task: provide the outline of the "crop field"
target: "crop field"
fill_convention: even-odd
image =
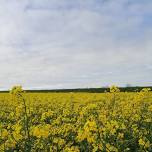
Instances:
[[[56,152],[60,151],[65,152],[135,152],[146,152],[152,151],[152,92],[148,89],[144,89],[138,92],[134,92],[130,93],[126,92],[122,92],[115,86],[111,87],[109,92],[103,93],[29,93],[24,92],[20,86],[12,88],[11,93],[0,93],[0,152]]]

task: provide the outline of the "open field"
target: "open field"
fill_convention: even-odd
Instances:
[[[69,152],[91,152],[91,151],[95,152],[99,151],[103,152],[142,151],[152,151],[152,92],[146,89],[140,92],[129,93],[125,92],[119,92],[119,88],[112,88],[108,93],[30,93],[22,92],[22,88],[18,87],[13,89],[10,94],[6,93],[1,93],[0,96],[0,151],[13,152],[13,151],[50,152],[60,151]]]

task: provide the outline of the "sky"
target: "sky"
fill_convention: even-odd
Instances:
[[[99,87],[112,85],[125,86],[126,84],[130,84],[134,86],[148,86],[152,85],[152,0],[0,0],[0,89],[8,89],[15,85],[21,85],[27,89],[47,89],[70,88]]]

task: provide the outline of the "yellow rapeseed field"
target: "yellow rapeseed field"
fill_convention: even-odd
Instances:
[[[18,86],[11,89],[10,93],[0,93],[0,152],[55,152],[59,151],[66,152],[141,152],[152,151],[152,92],[148,89],[144,89],[139,92],[130,93],[124,92],[120,92],[118,88],[114,86],[110,88],[110,92],[104,93],[27,93],[22,90],[22,87]]]

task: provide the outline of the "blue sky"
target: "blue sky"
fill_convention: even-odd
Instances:
[[[20,84],[25,88],[66,88],[89,87],[100,87],[115,84],[121,86],[128,84],[135,85],[152,85],[152,14],[152,0],[65,0],[0,0],[0,86],[1,89],[7,89],[14,85]]]

